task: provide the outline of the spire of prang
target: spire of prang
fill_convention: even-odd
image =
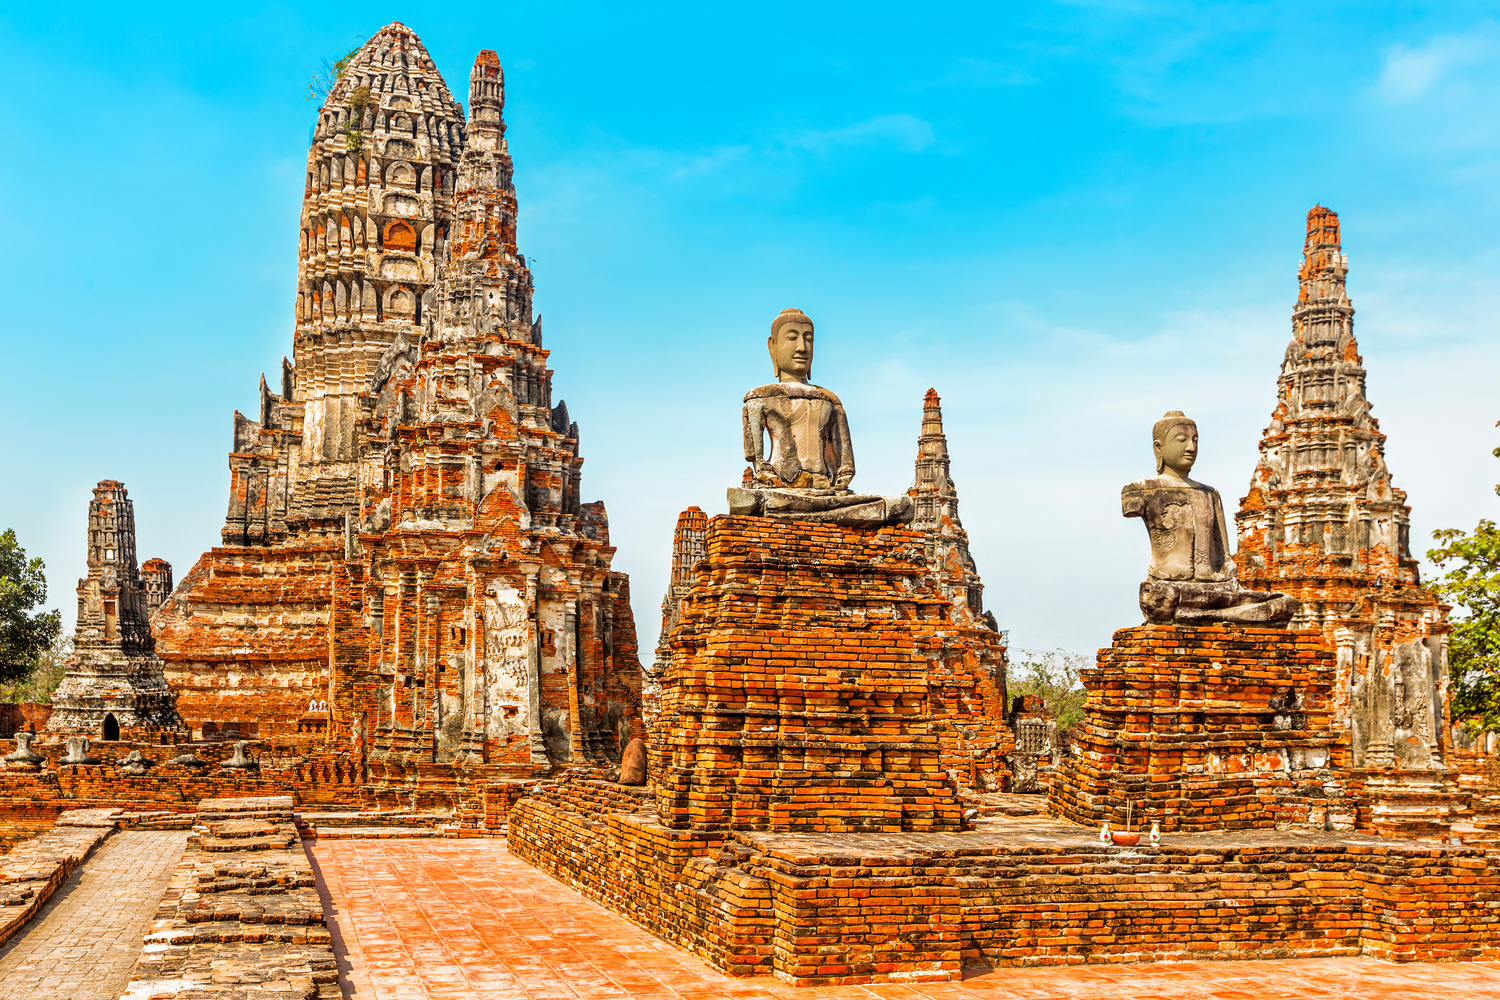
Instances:
[[[1349,262],[1341,247],[1338,215],[1327,207],[1315,206],[1309,213],[1291,334],[1278,383],[1278,401],[1260,446],[1261,456],[1238,518],[1242,547],[1241,573],[1272,589],[1282,589],[1290,576],[1335,576],[1363,583],[1415,584],[1417,566],[1408,549],[1409,512],[1405,492],[1394,487],[1384,459],[1385,440],[1365,395],[1366,376],[1353,334],[1354,309],[1344,286]],[[1317,602],[1304,601],[1303,615],[1317,616]]]
[[[415,32],[395,21],[374,34],[342,67],[320,110],[309,153],[301,223],[294,349],[296,402],[304,404],[302,463],[322,484],[312,516],[341,517],[352,505],[354,488],[346,464],[357,455],[358,393],[365,389],[387,345],[404,335],[414,339],[451,220],[450,198],[465,137],[464,115]]]
[[[930,387],[924,398],[924,409],[915,468],[915,483],[909,494],[915,502],[916,512],[913,527],[926,530],[936,527],[945,514],[956,526],[960,526],[956,488],[950,477],[950,459],[943,425],[940,396]]]
[[[1238,575],[1246,587],[1287,592],[1300,603],[1293,626],[1317,628],[1340,649],[1336,694],[1354,720],[1353,754],[1357,766],[1441,767],[1447,715],[1446,651],[1440,637],[1448,628],[1436,596],[1419,585],[1417,564],[1409,549],[1410,510],[1404,490],[1395,488],[1385,460],[1385,439],[1366,399],[1366,375],[1354,336],[1353,309],[1345,285],[1349,262],[1341,247],[1339,217],[1321,204],[1309,212],[1290,342],[1283,357],[1276,406],[1260,445],[1260,457],[1236,518],[1239,530]]]
[[[914,485],[907,491],[915,506],[915,517],[910,527],[925,532],[928,565],[934,570],[940,588],[947,596],[963,603],[976,618],[983,614],[982,601],[983,585],[968,547],[968,538],[958,514],[958,495],[950,473],[950,459],[941,411],[941,399],[932,387],[924,396],[924,409],[915,468]]]
[[[474,139],[474,131],[481,128],[496,129],[502,137],[505,129],[502,115],[504,106],[504,75],[496,52],[487,49],[481,51],[476,58],[470,77],[469,105],[470,139]]]

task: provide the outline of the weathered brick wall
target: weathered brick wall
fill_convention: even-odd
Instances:
[[[646,793],[587,781],[545,785],[517,803],[510,816],[509,844],[516,855],[733,975],[775,974],[798,985],[956,979],[965,967],[1364,955],[1398,962],[1500,959],[1500,857],[1472,849],[1439,848],[1362,838],[1267,841],[1263,835],[1178,838],[1159,848],[1124,849],[1099,844],[1077,829],[1054,823],[1047,833],[998,827],[958,834],[809,835],[671,830],[654,821]]]
[[[17,732],[25,731],[36,732],[45,729],[46,724],[52,713],[52,706],[48,704],[26,703],[0,703],[0,738],[10,737]]]
[[[211,735],[235,728],[245,739],[295,733],[311,702],[329,698],[329,619],[336,562],[344,554],[341,540],[325,540],[273,548],[215,548],[204,554],[152,620],[158,656],[163,660],[166,679],[178,696],[177,711],[196,735]]]
[[[713,860],[731,841],[729,832],[669,829],[652,816],[653,802],[648,789],[626,789],[601,782],[548,783],[517,802],[510,814],[508,844],[519,857],[631,919],[666,940],[707,958],[718,967],[737,975],[765,974],[773,970],[768,887],[764,882]]]
[[[1459,785],[1464,788],[1483,796],[1500,796],[1500,756],[1475,748],[1462,749],[1454,747],[1448,751],[1449,767],[1457,772]]]
[[[720,516],[709,519],[703,557],[668,642],[672,654],[663,676],[663,705],[652,740],[660,819],[674,828],[842,830],[956,829],[963,823],[949,769],[969,778],[973,748],[984,750],[983,767],[993,776],[1014,740],[1003,723],[1003,702],[985,664],[1003,664],[1004,649],[993,630],[951,619],[952,601],[937,590],[925,564],[925,536],[908,529],[859,530],[808,522]],[[959,723],[971,727],[966,749],[959,751]]]
[[[1349,734],[1331,728],[1331,686],[1334,676],[1333,655],[1317,633],[1220,625],[1204,627],[1148,625],[1117,631],[1113,646],[1100,651],[1096,668],[1080,672],[1088,693],[1084,722],[1073,730],[1073,744],[1050,784],[1049,800],[1054,813],[1085,825],[1124,824],[1129,801],[1137,825],[1158,821],[1164,830],[1202,830],[1264,827],[1353,828],[1358,804],[1349,791]]]
[[[0,841],[12,842],[39,833],[65,809],[86,808],[183,811],[202,798],[265,795],[291,795],[300,807],[358,809],[371,803],[358,760],[325,744],[320,737],[285,737],[249,743],[247,754],[259,767],[246,771],[220,767],[235,752],[232,743],[161,744],[131,741],[92,742],[88,754],[101,762],[93,765],[62,765],[59,760],[68,752],[62,737],[44,736],[30,745],[45,760],[33,769],[9,768],[0,772]],[[138,751],[151,764],[142,776],[126,774],[120,765],[131,751]],[[194,753],[206,766],[190,767],[170,762],[182,753]]]

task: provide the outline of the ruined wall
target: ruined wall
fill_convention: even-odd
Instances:
[[[964,722],[974,727],[973,744],[987,750],[980,765],[992,776],[1009,746],[1000,704],[994,717],[984,714],[986,692],[971,684],[1004,658],[997,633],[953,619],[951,601],[936,590],[927,571],[923,534],[907,529],[858,530],[806,522],[720,516],[708,519],[703,558],[694,567],[694,581],[669,640],[671,657],[663,675],[664,703],[651,739],[661,822],[674,827],[754,829],[954,829],[961,821],[940,733]]]
[[[960,847],[952,837],[903,834],[839,838],[761,833],[670,829],[654,820],[645,797],[601,782],[569,781],[544,785],[511,811],[509,843],[514,854],[733,976],[768,975],[798,985],[961,980],[965,967],[1365,956],[1390,961],[1494,961],[1500,918],[1500,864],[1483,850],[1401,845],[1356,838],[1177,838],[1159,847],[1119,848],[1098,843],[1087,831],[1049,828],[1015,836],[998,830],[966,834]]]
[[[1073,730],[1072,746],[1051,781],[1048,800],[1053,814],[1091,827],[1106,822],[1123,828],[1129,803],[1138,829],[1156,821],[1166,831],[1264,828],[1353,829],[1359,824],[1359,787],[1349,788],[1349,735],[1333,725],[1334,661],[1317,632],[1233,626],[1145,625],[1116,632],[1113,646],[1100,651],[1096,668],[1079,672],[1088,692],[1083,723]]]
[[[234,731],[247,738],[296,733],[312,701],[328,701],[330,689],[329,632],[333,584],[344,554],[341,541],[310,541],[273,547],[217,547],[204,554],[152,620],[159,648],[163,650],[166,681],[178,695],[178,712],[196,736],[210,738]]]

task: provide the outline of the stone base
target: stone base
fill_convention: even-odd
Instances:
[[[509,816],[509,846],[517,856],[733,976],[767,975],[798,986],[950,980],[975,967],[1363,955],[1393,961],[1500,960],[1500,859],[1473,850],[1360,836],[1259,831],[1169,836],[1160,848],[1118,848],[1098,843],[1093,831],[1055,820],[982,820],[965,833],[812,835],[669,829],[654,820],[650,791],[578,780],[545,784],[516,803]]]
[[[1000,670],[1004,651],[996,632],[953,620],[952,602],[938,591],[926,564],[922,533],[895,527],[867,530],[755,517],[716,516],[709,521],[693,584],[667,640],[671,656],[663,671],[663,701],[649,748],[658,785],[657,817],[670,828],[845,832],[960,830],[964,817],[955,782],[944,768],[944,734],[966,725],[982,747],[1004,754],[1003,707],[989,670]],[[963,672],[976,692],[951,714],[942,698]]]
[[[1317,633],[1223,624],[1210,626],[1145,625],[1116,632],[1113,646],[1100,652],[1097,668],[1080,673],[1088,694],[1084,719],[1048,790],[1054,814],[1084,825],[1124,824],[1130,802],[1135,823],[1144,827],[1157,820],[1165,832],[1261,828],[1347,830],[1356,826],[1359,803],[1348,788],[1349,736],[1330,727],[1334,655]]]
[[[868,494],[857,494],[847,490],[808,490],[730,487],[727,492],[729,512],[735,516],[757,516],[783,520],[796,520],[861,528],[876,528],[909,523],[914,518],[915,507],[907,495],[887,496]]]
[[[1363,778],[1363,794],[1368,803],[1368,830],[1381,836],[1411,838],[1446,838],[1458,828],[1458,836],[1466,828],[1471,828],[1470,792],[1459,788],[1456,773],[1446,770],[1393,770],[1365,771]]]

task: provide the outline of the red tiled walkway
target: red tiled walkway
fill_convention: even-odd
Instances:
[[[339,961],[350,1000],[605,1000],[714,1000],[760,998],[771,1000],[876,1000],[1000,1000],[1007,997],[1118,1000],[1229,998],[1500,998],[1500,964],[1396,964],[1350,959],[1220,962],[995,970],[956,983],[796,989],[769,978],[729,978],[512,857],[501,840],[347,840],[317,842],[310,851],[331,899],[336,950],[341,939],[348,953]]]

